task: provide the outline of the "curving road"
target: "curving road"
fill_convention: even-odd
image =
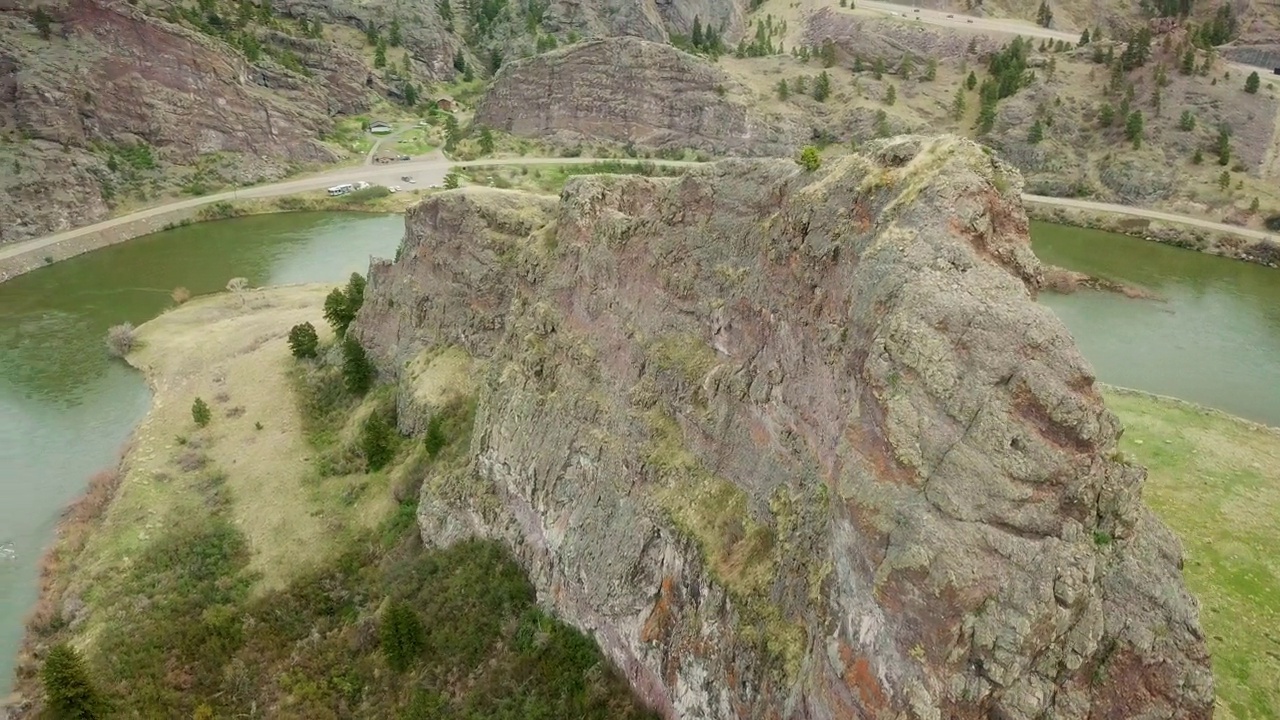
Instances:
[[[402,176],[412,176],[421,187],[441,183],[451,167],[464,167],[515,165],[573,165],[612,161],[617,159],[577,158],[524,158],[494,159],[454,162],[430,158],[386,165],[336,169],[308,177],[188,199],[154,207],[86,226],[0,248],[0,260],[15,257],[75,238],[133,222],[181,210],[242,198],[264,198],[324,189],[335,184],[358,181],[387,185],[400,184]],[[1280,242],[1280,237],[1273,233],[1234,226],[1200,218],[1129,206],[1074,199],[1024,194],[1023,201],[1092,211],[1113,213],[1185,225],[1257,239],[1269,239]],[[653,160],[653,164],[667,166],[694,166],[700,162]]]
[[[0,260],[8,259],[79,237],[180,210],[191,209],[215,203],[241,199],[264,198],[324,189],[336,184],[360,181],[384,185],[403,185],[402,176],[412,176],[421,188],[441,183],[451,167],[514,165],[576,165],[603,162],[598,158],[570,158],[528,158],[494,159],[454,162],[434,158],[381,165],[370,165],[335,169],[303,178],[186,199],[146,209],[93,224],[6,246],[0,247]],[[699,164],[691,161],[650,160],[656,165],[681,166]]]

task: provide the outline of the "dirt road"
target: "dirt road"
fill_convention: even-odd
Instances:
[[[1168,213],[1151,209],[1073,199],[1024,194],[1022,198],[1024,202],[1051,205],[1107,213],[1113,213],[1190,226],[1256,239],[1268,239],[1280,243],[1280,234],[1251,229],[1179,214]]]
[[[451,162],[433,158],[423,160],[403,162],[386,165],[339,168],[312,176],[283,182],[181,200],[90,225],[0,248],[0,261],[30,254],[68,241],[95,233],[103,233],[129,224],[169,215],[177,211],[243,198],[265,198],[323,189],[335,184],[360,181],[386,185],[404,184],[401,177],[411,176],[421,188],[442,182],[450,168],[504,165],[572,165],[602,162],[594,158],[517,158]],[[1277,234],[1229,225],[1204,219],[1143,208],[1073,199],[1030,195],[1023,195],[1024,201],[1101,212],[1108,212],[1191,226],[1253,238],[1280,241]],[[669,166],[686,166],[699,164],[686,161],[658,161],[654,164]]]
[[[0,248],[0,261],[37,251],[82,236],[107,231],[122,225],[215,203],[243,199],[272,197],[322,189],[341,183],[360,181],[384,185],[405,185],[402,177],[411,176],[421,188],[441,183],[451,167],[506,165],[576,165],[600,162],[590,158],[529,158],[493,159],[457,162],[429,158],[424,160],[401,162],[389,164],[341,168],[302,178],[186,199],[150,208],[97,223],[6,246]],[[694,165],[694,162],[653,160],[654,164],[670,166]]]

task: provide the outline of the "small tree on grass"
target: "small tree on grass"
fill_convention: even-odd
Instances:
[[[1247,77],[1244,88],[1245,92],[1251,94],[1255,94],[1258,92],[1260,84],[1260,78],[1257,72],[1255,70]]]
[[[393,601],[388,608],[382,623],[380,637],[382,650],[390,668],[397,672],[402,672],[413,666],[426,647],[426,636],[425,629],[419,617],[407,604],[401,601]]]
[[[1044,138],[1044,129],[1042,121],[1037,118],[1028,132],[1028,142],[1032,144],[1039,144]]]
[[[444,179],[444,189],[455,189],[459,187],[460,183],[460,177],[458,172],[454,170],[450,170],[446,175]]]
[[[352,273],[345,288],[336,288],[326,297],[323,313],[326,320],[331,326],[337,336],[342,337],[362,306],[366,284],[365,279],[357,273]]]
[[[1229,171],[1223,169],[1218,179],[1218,184],[1221,190],[1226,191],[1230,185],[1231,179]]]
[[[817,170],[821,164],[821,158],[816,147],[812,146],[805,146],[801,152],[797,162],[806,170],[811,172]]]
[[[355,395],[362,395],[368,391],[372,385],[375,375],[375,370],[363,347],[355,338],[345,337],[342,345],[344,360],[342,369],[345,384],[348,391]]]
[[[436,413],[431,419],[428,424],[428,428],[424,438],[424,446],[429,456],[433,458],[437,456],[442,449],[447,445],[448,439],[443,429],[443,419],[440,413]]]
[[[395,446],[394,430],[382,413],[374,412],[363,423],[360,443],[362,453],[365,458],[368,471],[373,472],[380,470],[388,464],[394,456]]]
[[[315,328],[311,323],[307,322],[292,327],[288,336],[288,340],[293,356],[300,359],[316,357],[318,346],[318,336]]]
[[[203,428],[208,425],[212,417],[211,410],[205,401],[201,398],[197,397],[194,401],[191,409],[192,417],[196,425]]]
[[[54,717],[78,720],[94,720],[107,716],[108,708],[105,699],[93,685],[83,661],[78,652],[65,643],[59,643],[50,649],[41,671],[41,677],[45,692],[48,707]]]
[[[47,41],[51,39],[52,33],[51,25],[53,19],[43,6],[37,6],[32,16],[32,22],[41,38]]]
[[[126,322],[109,328],[106,338],[106,343],[109,353],[115,357],[123,358],[138,347],[135,328],[131,323]]]

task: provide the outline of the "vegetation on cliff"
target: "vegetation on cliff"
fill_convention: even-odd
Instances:
[[[383,717],[388,718],[649,718],[590,640],[538,609],[531,586],[505,550],[490,541],[463,542],[445,550],[424,550],[414,521],[418,483],[467,464],[474,405],[455,402],[436,415],[429,443],[396,433],[390,393],[376,387],[364,398],[346,391],[333,337],[322,338],[316,359],[291,359],[283,328],[319,319],[326,287],[255,291],[248,307],[229,295],[201,298],[139,328],[150,354],[132,361],[150,363],[161,397],[125,462],[126,478],[88,544],[67,561],[34,625],[21,690],[30,697],[48,697],[47,707],[109,703],[116,714],[146,717],[230,717],[255,711],[283,718]],[[202,428],[175,400],[205,386],[219,397],[205,407],[218,420]],[[181,368],[194,352],[212,364],[194,377]],[[252,474],[262,469],[281,481],[259,482]],[[250,343],[274,325],[273,340]],[[41,665],[48,694],[36,691]],[[184,434],[172,442],[174,426]]]

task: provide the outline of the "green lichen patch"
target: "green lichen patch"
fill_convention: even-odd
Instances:
[[[647,353],[649,360],[662,370],[677,373],[691,384],[699,384],[717,363],[716,352],[699,337],[685,334],[675,334],[661,337],[649,346]]]

